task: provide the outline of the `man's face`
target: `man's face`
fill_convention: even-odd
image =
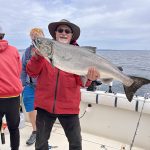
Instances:
[[[45,36],[41,33],[39,33],[35,32],[35,33],[30,34],[32,40],[34,40],[38,37],[43,37]]]
[[[56,41],[58,41],[62,43],[69,44],[72,38],[73,34],[71,28],[66,25],[62,25],[58,26],[55,32],[56,36]]]

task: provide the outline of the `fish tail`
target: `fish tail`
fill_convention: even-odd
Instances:
[[[146,84],[149,84],[150,82],[150,80],[145,78],[138,77],[132,76],[130,76],[131,80],[132,78],[133,80],[134,81],[132,85],[130,86],[123,85],[126,96],[129,102],[131,102],[136,91],[141,87]]]

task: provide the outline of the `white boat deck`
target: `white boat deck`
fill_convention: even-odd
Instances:
[[[115,141],[101,137],[86,133],[82,133],[83,145],[83,150],[130,150],[129,145],[124,144],[126,143],[121,143],[117,141]],[[55,124],[52,131],[51,137],[49,141],[49,144],[52,146],[57,146],[56,148],[52,148],[52,149],[61,150],[68,150],[68,143],[63,131],[60,125],[59,124]],[[20,135],[21,139],[20,144],[20,150],[34,150],[34,144],[30,146],[27,146],[26,144],[26,140],[27,140],[29,136],[32,131],[32,127],[31,127],[30,123],[26,122],[24,128],[20,129]],[[2,145],[0,141],[0,150],[10,150],[9,143],[9,132],[7,131],[5,131],[5,144]],[[132,150],[145,150],[143,149],[137,148],[133,147]],[[122,146],[125,146],[125,149],[121,149]],[[101,148],[104,147],[105,145],[105,148]]]
[[[107,93],[99,91],[93,92],[89,92],[81,90],[82,94],[81,98],[80,113],[80,120],[82,131],[82,141],[83,149],[81,150],[150,150],[150,99],[146,99],[145,104],[144,103],[144,99],[139,97],[135,97],[131,103],[127,101],[125,95],[121,94],[114,95],[113,93]],[[48,143],[52,146],[57,146],[51,149],[58,150],[69,150],[68,142],[65,135],[63,130],[57,122],[54,126]],[[30,146],[26,146],[26,141],[29,137],[32,131],[31,125],[28,121],[29,119],[27,113],[25,112],[23,104],[22,104],[26,122],[25,127],[20,129],[20,150],[34,150],[35,148],[34,144]],[[9,132],[6,129],[5,138],[6,144],[2,145],[0,140],[0,150],[10,150]],[[129,147],[133,139],[139,118],[141,110],[143,105],[144,107],[141,119],[138,128],[132,149]],[[83,113],[89,108],[87,104],[91,104],[92,107],[88,110],[86,114]],[[117,101],[115,100],[117,96]]]

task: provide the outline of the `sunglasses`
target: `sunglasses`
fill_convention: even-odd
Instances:
[[[56,30],[58,33],[63,33],[64,31],[67,35],[68,34],[72,33],[72,31],[68,29],[64,29],[60,28]]]

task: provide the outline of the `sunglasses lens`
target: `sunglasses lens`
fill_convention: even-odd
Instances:
[[[63,28],[62,30],[61,28],[57,30],[57,32],[62,33],[63,33]]]
[[[68,34],[73,33],[68,29],[64,29],[60,28],[56,31],[60,33],[66,32],[64,33]]]
[[[66,34],[70,34],[72,32],[70,30],[66,29],[65,30]]]

